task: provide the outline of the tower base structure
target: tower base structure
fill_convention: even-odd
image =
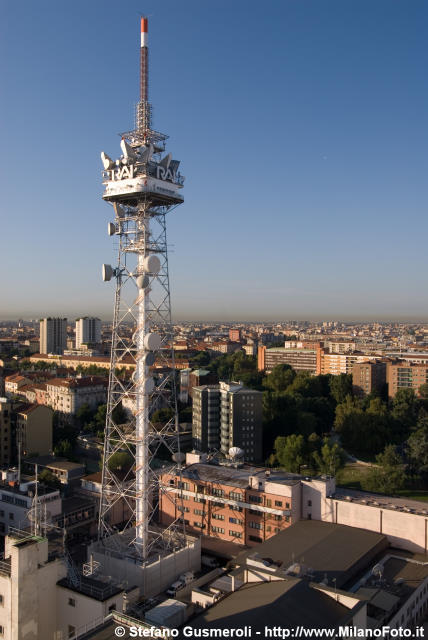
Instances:
[[[131,542],[135,533],[131,529],[94,542],[88,549],[88,554],[102,566],[103,574],[110,576],[113,581],[124,586],[124,588],[138,587],[141,596],[148,597],[153,597],[164,591],[182,574],[188,571],[198,572],[201,567],[201,539],[185,535],[184,544],[171,551],[166,552],[163,544],[152,548],[153,552],[143,564],[140,556],[133,549]],[[155,538],[159,537],[159,532],[152,532]],[[125,551],[117,551],[121,547]]]

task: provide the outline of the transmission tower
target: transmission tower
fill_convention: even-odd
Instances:
[[[122,548],[122,553],[136,555],[143,563],[155,553],[176,549],[184,545],[184,520],[179,516],[166,530],[156,527],[153,519],[162,489],[160,477],[165,470],[159,463],[159,459],[169,460],[169,464],[180,466],[184,458],[179,449],[178,429],[166,229],[166,214],[183,201],[181,190],[184,180],[178,170],[180,163],[164,150],[167,136],[152,129],[151,106],[148,100],[148,65],[147,18],[141,18],[140,78],[140,100],[137,106],[135,130],[121,134],[121,157],[115,161],[102,151],[104,195],[103,199],[113,204],[115,220],[108,224],[108,233],[118,240],[117,266],[103,265],[103,279],[116,281],[102,479],[102,489],[99,519],[99,538],[106,543],[113,540]],[[151,420],[155,410],[165,407],[172,409],[170,419],[158,425]],[[113,470],[114,455],[127,452],[133,462],[119,470]],[[112,516],[121,510],[127,516],[121,526],[122,535],[113,535]],[[128,408],[128,418],[118,420],[118,407]],[[132,376],[123,371],[135,366]],[[164,494],[174,500],[170,491]]]

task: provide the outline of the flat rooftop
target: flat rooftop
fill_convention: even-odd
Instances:
[[[200,463],[195,463],[183,469],[182,476],[196,482],[201,481],[219,483],[236,487],[240,487],[244,489],[249,487],[249,476],[255,476],[268,482],[275,482],[288,485],[294,485],[299,483],[303,479],[301,475],[279,471],[275,471],[271,470],[268,476],[264,468],[256,467],[245,465],[239,468],[231,466]]]
[[[265,626],[272,627],[279,626],[283,628],[294,628],[304,623],[305,627],[314,628],[334,628],[340,625],[344,625],[349,618],[350,612],[348,608],[339,603],[307,581],[294,578],[290,578],[285,580],[256,583],[249,583],[229,595],[194,619],[189,621],[187,625],[194,628],[206,627],[221,628],[242,628],[249,624],[252,628],[253,633],[259,631],[264,635]]]
[[[426,517],[428,516],[428,502],[420,501],[404,498],[394,497],[388,496],[356,490],[337,487],[335,492],[332,497],[335,499],[376,507],[381,507],[384,509],[390,509],[399,512],[412,513]]]
[[[334,579],[338,588],[342,586],[368,566],[377,557],[388,548],[388,542],[386,536],[363,529],[319,521],[311,520],[301,520],[259,545],[238,555],[234,562],[238,566],[248,564],[249,560],[265,561],[265,566],[285,570],[296,562],[301,567],[305,567],[313,580],[319,582],[327,578],[330,585]]]

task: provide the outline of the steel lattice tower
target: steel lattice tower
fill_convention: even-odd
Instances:
[[[162,488],[159,477],[165,468],[156,469],[155,459],[160,450],[180,467],[183,457],[179,450],[178,424],[176,400],[166,229],[166,214],[183,201],[180,192],[184,179],[178,171],[179,161],[173,160],[171,154],[165,155],[165,140],[169,137],[151,128],[151,106],[148,100],[148,69],[147,18],[141,18],[140,100],[137,106],[135,130],[122,134],[121,147],[123,155],[115,162],[103,152],[101,156],[104,165],[103,180],[105,187],[103,198],[113,204],[116,219],[108,225],[108,232],[119,240],[117,267],[103,265],[103,278],[107,281],[114,277],[116,282],[102,480],[102,489],[99,519],[99,538],[104,541],[108,538],[121,545],[123,553],[135,555],[144,562],[155,553],[180,548],[184,543],[184,527],[182,519],[178,519],[166,530],[157,529],[152,521]],[[118,473],[111,470],[112,456],[123,451],[129,452],[134,462],[133,466]],[[127,514],[122,535],[112,536],[111,515],[118,508]],[[162,407],[171,407],[173,415],[166,423],[154,424],[151,419],[154,411]],[[115,419],[115,409],[121,405],[131,407],[127,420],[119,424]],[[135,370],[131,377],[123,374],[123,369],[135,364]],[[172,493],[165,493],[173,500]]]

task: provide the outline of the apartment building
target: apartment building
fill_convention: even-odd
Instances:
[[[367,395],[374,391],[380,392],[386,383],[386,362],[378,361],[371,361],[373,362],[356,363],[353,365],[352,372],[352,377],[354,393],[357,395]]]
[[[193,397],[192,412],[192,436],[193,448],[198,451],[204,452],[220,449],[220,387],[217,385],[206,385],[193,387],[192,392]]]
[[[238,447],[244,451],[245,461],[256,462],[262,459],[262,394],[237,383],[221,382],[217,385],[204,385],[193,388],[193,404],[192,425],[193,447],[199,451],[221,450],[223,454],[227,456],[231,447]]]
[[[258,351],[258,370],[270,373],[274,367],[280,364],[288,364],[297,371],[307,371],[314,375],[321,373],[321,347],[317,345],[312,347],[292,348],[285,347],[277,348],[268,348],[265,346],[259,346]]]
[[[47,391],[47,401],[50,407],[65,414],[75,414],[78,409],[84,404],[88,404],[90,408],[96,408],[98,404],[106,402],[107,388],[107,379],[95,376],[88,376],[74,379],[66,379],[58,378],[50,380],[46,383]]]
[[[33,504],[35,492],[35,479],[24,480],[18,483],[16,471],[2,472],[5,479],[0,481],[0,534],[4,535],[9,533],[9,527],[24,529],[31,526],[29,518],[29,512]],[[48,520],[54,520],[61,515],[62,506],[60,492],[56,489],[49,488],[39,483],[38,490],[38,500]]]
[[[19,390],[28,385],[31,384],[31,380],[28,378],[18,373],[5,377],[5,393],[9,395],[15,395],[19,393]]]
[[[101,321],[99,318],[91,317],[84,317],[76,319],[75,330],[75,346],[77,350],[84,348],[84,346],[88,346],[99,345],[101,342]]]
[[[12,430],[11,425],[12,403],[6,398],[0,397],[0,465],[9,465],[11,460],[11,444]]]
[[[320,374],[327,374],[335,375],[346,374],[352,374],[353,368],[355,364],[365,362],[368,360],[375,360],[377,356],[371,356],[361,353],[330,353],[323,350],[320,359],[321,366],[320,367]]]
[[[162,476],[163,489],[160,493],[159,511],[161,524],[167,525],[182,514],[188,533],[199,533],[224,540],[252,546],[269,538],[299,519],[300,515],[300,495],[301,489],[300,476],[284,472],[272,472],[244,465],[239,468],[232,466],[216,466],[202,462],[197,462],[188,466],[183,470],[181,479],[177,476],[166,473]],[[169,499],[168,492],[183,495],[183,506]],[[187,461],[207,459],[195,454],[187,454]]]
[[[404,362],[391,362],[387,364],[386,376],[388,387],[388,394],[390,398],[394,397],[399,389],[413,389],[418,396],[421,385],[428,383],[428,364],[415,364]]]
[[[38,454],[39,455],[49,455],[52,451],[53,413],[52,409],[46,406],[37,404],[28,404],[16,407],[16,432],[15,436],[16,442],[21,448],[21,455],[26,456]]]
[[[62,354],[66,347],[67,335],[67,318],[49,318],[40,319],[40,352],[43,354]]]

